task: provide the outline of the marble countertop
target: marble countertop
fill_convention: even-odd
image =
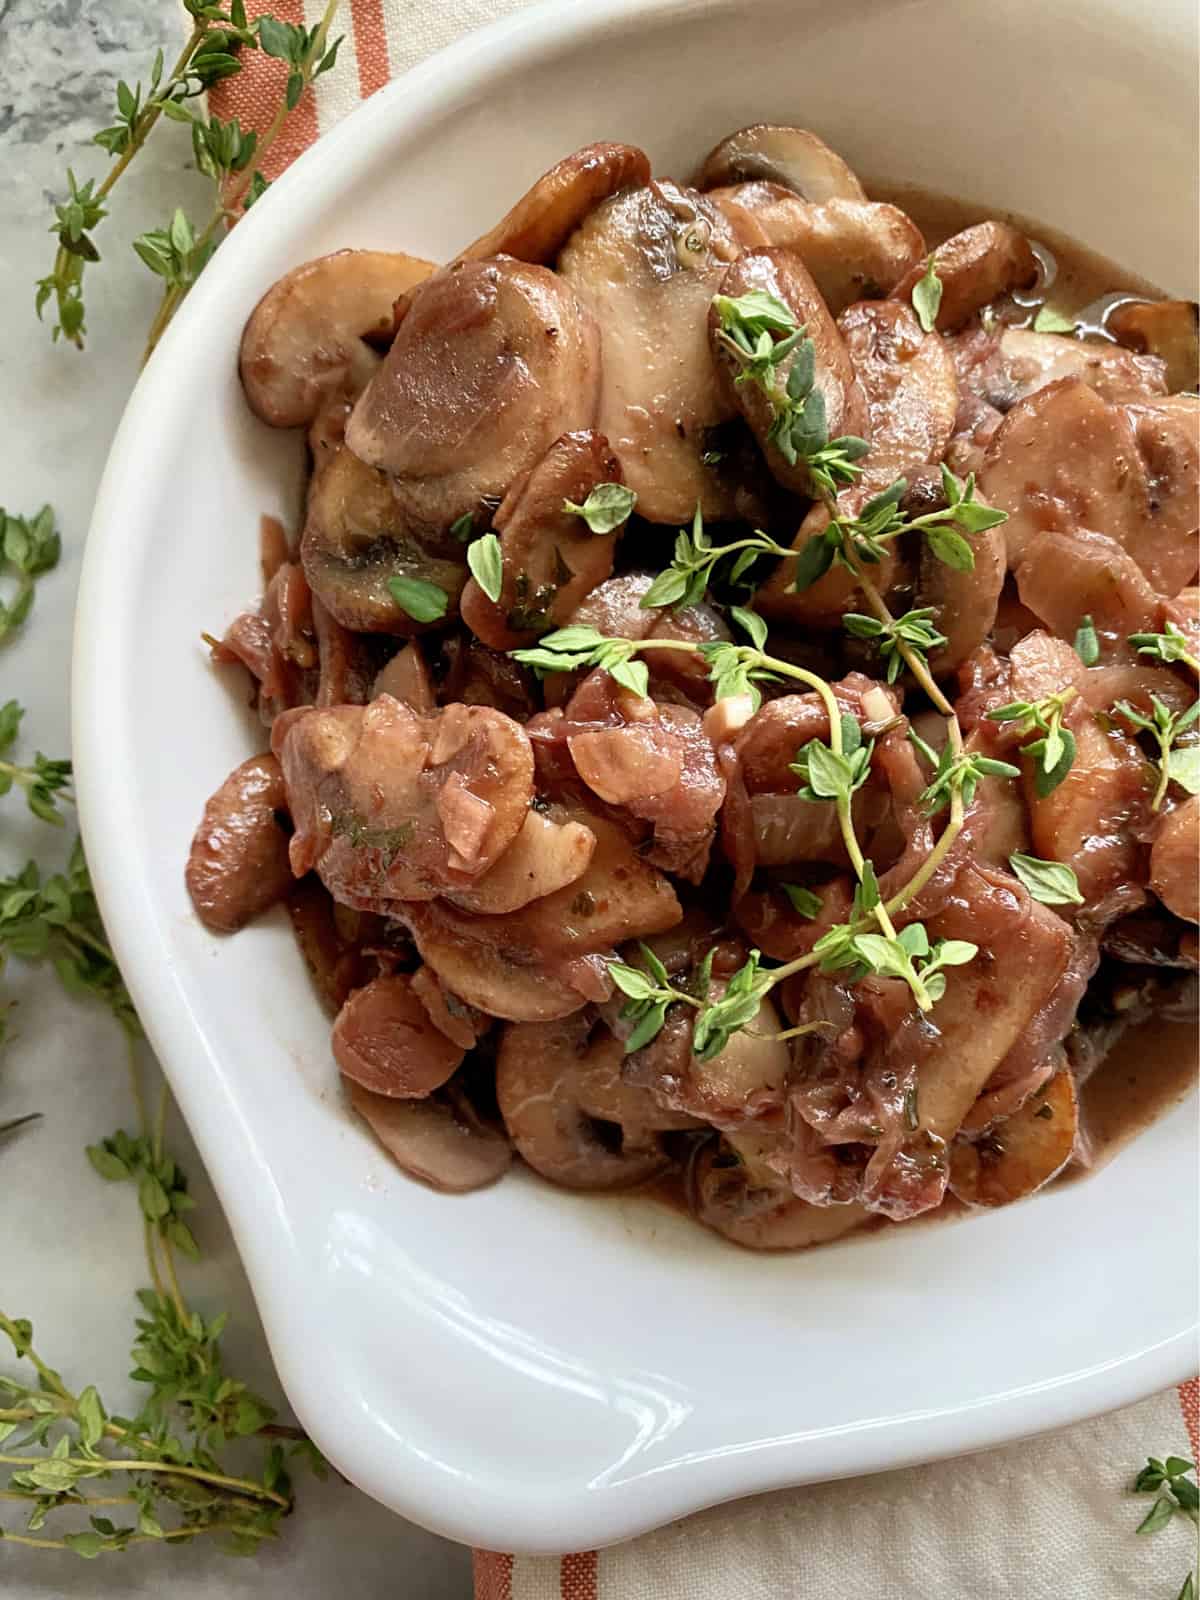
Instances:
[[[155,45],[180,25],[176,0],[0,0],[0,504],[27,513],[49,500],[57,512],[64,545],[60,567],[39,583],[35,609],[23,633],[0,652],[1,700],[17,696],[27,707],[25,748],[61,755],[68,749],[68,683],[74,596],[91,505],[113,432],[132,384],[155,297],[152,283],[128,246],[132,237],[205,189],[192,170],[186,129],[164,125],[119,190],[119,208],[100,233],[106,260],[88,275],[88,351],[53,345],[33,313],[33,281],[48,270],[53,250],[46,230],[51,195],[61,193],[68,164],[82,177],[103,172],[103,155],[88,142],[107,119],[118,77],[144,76]],[[104,1011],[66,997],[52,974],[12,968],[4,976],[5,998],[18,1001],[0,1064],[0,1121],[36,1109],[44,1118],[0,1147],[5,1242],[0,1302],[9,1314],[32,1317],[45,1355],[79,1386],[95,1380],[113,1408],[128,1407],[132,1398],[126,1376],[136,1290],[145,1280],[139,1230],[128,1192],[97,1180],[84,1158],[84,1145],[132,1121],[123,1039]],[[186,1548],[145,1547],[96,1562],[9,1546],[0,1550],[0,1589],[9,1600],[112,1595],[200,1600],[276,1595],[311,1600],[337,1593],[351,1600],[457,1600],[471,1591],[469,1553],[415,1529],[340,1482],[306,1482],[280,1541],[246,1562],[197,1544]],[[189,1277],[199,1310],[230,1312],[229,1367],[282,1405],[262,1332],[228,1231],[184,1128],[176,1124],[168,1134],[199,1199],[195,1228],[205,1260]],[[10,798],[4,803],[0,864],[8,872],[35,851],[44,860],[68,847]],[[18,1507],[3,1505],[3,1522],[16,1528]]]

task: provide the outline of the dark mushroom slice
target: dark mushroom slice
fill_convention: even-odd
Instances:
[[[865,201],[866,195],[860,182],[847,163],[810,130],[761,122],[735,131],[717,144],[705,159],[695,183],[702,191],[747,181],[762,180],[777,184],[814,204],[836,199]]]
[[[599,340],[595,322],[561,277],[544,268],[503,257],[485,261],[462,261],[437,273],[414,292],[383,365],[356,404],[345,432],[348,445],[361,460],[389,474],[403,525],[413,534],[436,542],[461,518],[498,502],[517,479],[531,470],[561,432],[588,429],[595,424],[600,382]]]
[[[683,913],[669,880],[644,860],[622,827],[582,807],[571,806],[554,815],[582,824],[596,839],[586,870],[575,881],[510,913],[477,915],[463,911],[443,900],[404,906],[403,915],[422,957],[449,990],[482,1011],[513,1021],[549,1021],[581,1009],[588,1002],[609,999],[613,988],[603,961],[623,942],[665,931],[680,922]]]
[[[745,249],[778,246],[794,250],[802,259],[834,317],[858,300],[885,296],[926,254],[925,240],[918,226],[901,209],[888,203],[839,199],[813,205],[773,183],[756,182],[710,191],[709,198],[723,211]]]
[[[464,1193],[487,1186],[501,1177],[511,1164],[511,1148],[504,1134],[481,1121],[461,1097],[416,1101],[391,1098],[375,1094],[351,1080],[346,1084],[350,1105],[366,1121],[384,1149],[405,1173],[443,1193]]]
[[[947,333],[960,328],[977,312],[1005,293],[1033,285],[1038,273],[1037,259],[1026,237],[1009,224],[991,221],[968,228],[948,239],[933,252],[933,266],[942,286],[942,296],[935,323],[938,332]],[[913,289],[927,270],[927,262],[920,262],[890,292],[893,299],[910,302]]]
[[[567,239],[597,205],[625,188],[648,184],[651,171],[649,158],[638,148],[616,143],[599,142],[581,148],[544,173],[496,226],[460,253],[464,260],[506,255],[528,262],[551,265]]]
[[[627,485],[637,493],[639,514],[653,522],[680,523],[690,520],[698,502],[706,519],[735,517],[743,503],[725,475],[706,460],[709,430],[737,415],[719,386],[708,349],[705,318],[725,267],[737,254],[738,246],[722,214],[698,193],[664,180],[618,194],[591,212],[561,252],[558,271],[592,313],[601,330],[604,366],[597,426],[623,464]]]
[[[557,1021],[511,1025],[504,1030],[496,1063],[496,1094],[507,1132],[526,1163],[552,1182],[575,1189],[600,1190],[628,1187],[649,1179],[670,1163],[657,1135],[661,1124],[672,1125],[647,1090],[630,1090],[619,1106],[605,1099],[604,1107],[628,1115],[631,1101],[635,1120],[619,1123],[596,1118],[583,1108],[593,1064],[610,1077],[612,1056],[622,1048],[589,1014],[582,1013]]]
[[[274,755],[266,753],[250,758],[235,769],[205,805],[204,815],[190,846],[185,879],[194,908],[204,925],[214,932],[233,932],[286,896],[294,881],[287,853],[291,830],[286,790],[280,764]]]
[[[689,1194],[692,1213],[700,1222],[744,1248],[763,1251],[803,1249],[827,1243],[860,1227],[870,1215],[859,1203],[817,1206],[795,1196],[781,1177],[767,1185],[740,1159],[714,1141],[698,1151],[689,1174]]]
[[[393,1098],[422,1099],[446,1083],[461,1063],[465,1052],[435,1025],[407,975],[397,973],[380,976],[353,993],[342,1006],[332,1032],[331,1048],[342,1074],[373,1093]]]
[[[247,401],[258,418],[277,428],[311,424],[324,404],[341,393],[353,399],[364,389],[381,362],[375,345],[392,337],[394,301],[436,270],[433,264],[404,254],[362,250],[345,250],[308,262],[288,273],[269,290],[249,317],[240,343],[239,370]]]
[[[296,830],[289,849],[296,873],[315,868],[337,899],[367,910],[388,910],[394,902],[429,898],[458,886],[468,886],[495,864],[520,833],[533,793],[533,757],[528,738],[519,724],[492,708],[455,704],[424,718],[385,694],[365,708],[345,706],[291,713],[276,738]]]
[[[969,1206],[992,1207],[1008,1204],[1035,1192],[1053,1179],[1068,1164],[1074,1152],[1078,1130],[1078,1106],[1074,1077],[1068,1069],[1061,1069],[1016,1112],[973,1142],[958,1140],[951,1149],[949,1188],[957,1198]]]
[[[314,474],[310,484],[305,525],[301,541],[301,559],[309,585],[337,622],[350,631],[413,635],[439,628],[457,615],[459,599],[468,575],[460,546],[442,539],[429,543],[409,530],[385,473],[365,464],[344,445]],[[430,621],[418,621],[398,601],[388,585],[393,577],[433,584],[445,597],[444,613]]]
[[[1167,389],[1173,393],[1196,390],[1200,377],[1200,354],[1198,350],[1198,322],[1200,318],[1200,307],[1195,301],[1169,300],[1157,302],[1126,301],[1115,306],[1106,319],[1105,327],[1121,345],[1130,350],[1160,358],[1164,361]]]
[[[720,295],[733,299],[752,293],[767,294],[787,306],[813,346],[814,371],[813,390],[822,396],[829,439],[862,434],[867,430],[867,404],[841,336],[809,272],[797,252],[776,247],[748,251],[729,267],[720,284]],[[740,410],[752,430],[774,477],[786,488],[798,494],[816,494],[803,456],[790,462],[771,435],[776,418],[776,405],[758,382],[737,382],[743,366],[731,349],[717,304],[709,308],[708,327],[712,355],[728,402]],[[775,368],[774,381],[781,395],[800,352],[798,346]]]
[[[461,602],[463,620],[482,641],[495,650],[509,650],[565,623],[580,602],[611,575],[616,542],[625,520],[605,532],[594,532],[582,515],[565,509],[568,502],[580,507],[600,484],[622,485],[621,464],[602,435],[588,431],[561,436],[528,475],[513,484],[493,517],[493,527],[499,536],[502,559],[502,585],[498,601],[491,601],[473,577],[466,586]]]

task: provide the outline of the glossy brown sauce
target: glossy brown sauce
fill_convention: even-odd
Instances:
[[[1080,1137],[1078,1153],[1053,1182],[1059,1184],[1093,1174],[1161,1116],[1180,1104],[1195,1086],[1200,1064],[1200,1039],[1196,1025],[1152,1019],[1124,1034],[1080,1090]],[[1005,321],[1031,321],[1043,302],[1078,320],[1087,336],[1111,339],[1100,322],[1105,310],[1124,299],[1162,299],[1162,290],[1054,229],[1017,214],[906,185],[867,183],[869,196],[896,204],[918,224],[931,248],[969,226],[988,220],[1008,221],[1034,243],[1046,280],[1019,298]],[[949,1194],[939,1208],[902,1224],[877,1216],[833,1243],[841,1245],[888,1229],[964,1217],[971,1209]],[[688,1211],[683,1179],[674,1171],[640,1193],[673,1209]],[[1017,307],[1028,307],[1028,318],[1021,318]]]

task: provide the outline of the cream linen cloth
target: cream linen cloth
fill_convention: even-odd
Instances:
[[[1152,1537],[1134,1534],[1151,1501],[1129,1494],[1129,1485],[1148,1454],[1197,1456],[1197,1387],[1195,1381],[1121,1411],[1031,1442],[930,1466],[769,1495],[711,1510],[619,1547],[547,1559],[476,1551],[476,1600],[842,1600],[851,1596],[880,1600],[1176,1600],[1195,1552],[1194,1530],[1181,1518]],[[266,170],[273,175],[368,95],[462,33],[524,8],[531,0],[343,0],[335,30],[345,34],[337,69],[317,80],[315,102],[305,100],[270,153]],[[245,72],[213,91],[214,111],[261,128],[283,87],[281,64],[256,55]],[[323,14],[324,0],[251,0],[247,9],[314,26]]]

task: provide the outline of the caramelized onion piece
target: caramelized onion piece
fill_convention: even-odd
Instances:
[[[1193,923],[1200,922],[1200,796],[1192,795],[1163,816],[1155,832],[1150,861],[1150,887],[1174,915]]]
[[[494,915],[512,912],[576,882],[586,871],[596,848],[595,834],[581,822],[559,819],[531,809],[527,814],[519,834],[493,867],[468,887],[450,889],[446,899],[464,910]]]
[[[499,1179],[511,1164],[511,1148],[503,1134],[480,1121],[461,1100],[451,1103],[445,1100],[407,1101],[376,1095],[351,1080],[346,1084],[351,1107],[367,1121],[373,1133],[403,1171],[432,1188],[445,1193],[461,1193],[485,1187]]]
[[[377,1095],[420,1100],[445,1083],[462,1062],[464,1051],[435,1026],[407,976],[394,974],[378,977],[351,995],[343,1006],[334,1025],[331,1042],[333,1054],[343,1075]]]
[[[204,925],[214,932],[233,932],[285,897],[293,882],[288,856],[288,803],[281,767],[274,755],[266,753],[250,758],[235,769],[206,804],[202,820],[193,839],[186,868],[186,883],[194,908]]]
[[[397,297],[435,272],[433,264],[404,254],[345,249],[304,264],[280,279],[260,301],[244,327],[238,367],[247,401],[257,416],[274,427],[295,427],[312,422],[323,403],[338,392],[357,397],[379,366],[380,356],[367,340],[389,338],[393,327],[393,305]]]
[[[561,433],[593,426],[599,393],[600,367],[596,325],[562,277],[544,268],[504,258],[460,262],[437,273],[414,292],[387,357],[353,409],[345,441],[360,459],[389,473],[405,529],[430,538],[444,537],[454,521],[503,496],[518,477],[529,471]]]
[[[651,170],[649,158],[638,148],[621,144],[601,142],[582,147],[543,174],[498,224],[462,252],[462,258],[477,260],[504,254],[523,261],[551,265],[567,239],[598,204],[625,188],[648,184]]]
[[[748,180],[766,180],[794,192],[809,202],[819,203],[835,199],[862,201],[867,198],[860,182],[846,163],[814,133],[797,127],[760,123],[736,131],[719,142],[705,159],[696,181],[700,189],[711,189]]]
[[[958,1199],[971,1206],[993,1207],[1007,1204],[1036,1192],[1061,1171],[1073,1156],[1078,1128],[1078,1107],[1074,1078],[1069,1070],[1061,1069],[1013,1115],[975,1142],[957,1141],[951,1151],[949,1188]]]

